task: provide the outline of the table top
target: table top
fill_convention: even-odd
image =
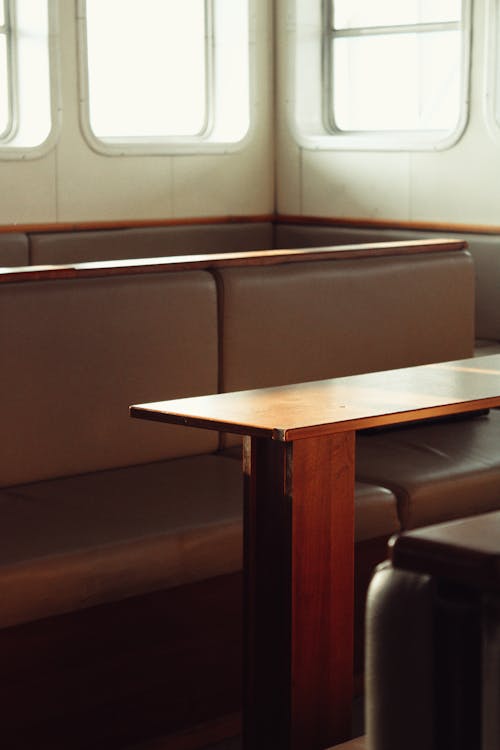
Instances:
[[[130,406],[131,417],[211,429],[284,441],[424,419],[500,406],[500,354],[461,360],[351,376],[285,386],[164,401]]]

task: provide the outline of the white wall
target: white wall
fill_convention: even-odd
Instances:
[[[293,86],[292,48],[294,37],[292,6],[295,0],[277,0],[278,99],[277,206],[278,213],[333,217],[373,219],[400,222],[412,221],[500,226],[500,131],[496,137],[488,127],[484,101],[487,77],[487,32],[490,20],[487,14],[489,2],[482,0],[473,3],[473,27],[470,118],[463,136],[457,144],[448,150],[437,152],[370,152],[310,150],[299,147],[292,134],[289,112],[289,100],[294,97]]]
[[[57,145],[46,155],[35,160],[17,161],[0,160],[0,224],[51,222],[111,221],[237,215],[271,214],[274,206],[272,99],[272,7],[268,0],[256,0],[256,26],[252,43],[256,49],[256,97],[255,120],[252,137],[242,150],[227,154],[163,156],[103,156],[93,151],[82,136],[79,124],[76,13],[76,0],[58,0],[60,66],[61,74],[61,130]]]

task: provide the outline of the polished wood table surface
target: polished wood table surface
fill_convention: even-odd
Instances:
[[[321,750],[349,737],[352,694],[352,674],[355,430],[363,428],[400,423],[500,406],[500,355],[482,357],[287,386],[144,404],[130,407],[133,417],[244,434],[244,561],[245,603],[244,746],[248,750]]]

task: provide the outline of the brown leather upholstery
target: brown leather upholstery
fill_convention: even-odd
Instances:
[[[273,229],[271,223],[256,223],[213,224],[184,226],[149,227],[125,229],[33,234],[30,238],[32,264],[59,264],[74,263],[97,260],[107,260],[139,258],[230,251],[263,250],[272,248],[273,240]]]
[[[398,498],[398,512],[403,530],[485,512],[500,508],[500,412],[492,409],[487,416],[468,418],[441,423],[394,429],[357,436],[356,473],[359,479],[390,487]]]
[[[356,481],[355,486],[355,538],[356,542],[388,536],[400,531],[401,527],[398,519],[395,495],[386,488],[372,484]]]
[[[3,604],[0,613],[0,627],[71,611],[130,596],[184,584],[240,570],[242,565],[242,474],[239,462],[214,455],[193,457],[22,485],[0,491],[0,590]],[[357,482],[355,528],[356,541],[388,536],[399,530],[394,495],[385,489]]]
[[[333,262],[323,261],[261,268],[223,269],[220,274],[222,288],[223,338],[222,342],[224,390],[229,391],[298,382],[472,356],[473,347],[473,270],[470,258],[466,253],[447,253],[424,257],[382,258]]]
[[[128,418],[128,406],[132,403],[216,392],[218,379],[218,344],[216,283],[207,272],[180,273],[76,280],[43,281],[3,285],[0,290],[0,349],[2,353],[2,418],[1,422],[0,487],[60,476],[214,451],[218,445],[217,433],[144,423]]]
[[[242,504],[241,468],[237,462],[218,456],[200,456],[25,485],[0,491],[0,600],[0,628],[11,625],[148,592],[208,578],[241,569],[242,532],[241,527]]]
[[[0,267],[11,267],[28,265],[29,261],[29,255],[28,236],[22,233],[8,233],[0,233]]]
[[[222,316],[222,358],[223,390],[230,391],[305,381],[471,356],[473,349],[473,270],[468,253],[449,253],[423,257],[384,258],[329,262],[322,261],[262,268],[224,269],[219,273]],[[228,437],[228,446],[236,443],[235,437]]]
[[[500,274],[500,236],[496,235],[460,232],[452,232],[453,236],[466,240],[475,265],[476,286],[475,333],[477,338],[500,340],[500,309],[498,303],[498,290]],[[276,226],[275,233],[276,248],[312,247],[317,246],[418,239],[451,235],[446,233],[411,230],[329,226],[297,225],[283,223]]]

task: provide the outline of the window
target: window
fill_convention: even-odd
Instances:
[[[49,30],[52,24],[52,4],[45,0],[0,0],[0,158],[23,158],[40,155],[41,151],[51,146],[54,134],[54,111],[56,104],[51,88],[51,37]]]
[[[198,150],[203,146],[239,142],[245,135],[249,126],[249,67],[248,0],[87,0],[81,3],[80,23],[82,52],[82,123],[91,145],[104,153]]]
[[[13,76],[12,53],[12,38],[10,22],[9,6],[6,0],[0,1],[0,142],[4,141],[10,134],[12,130],[14,105],[13,101],[12,80]]]
[[[327,0],[317,3],[316,17],[302,8],[306,0],[298,0],[296,65],[303,65],[304,57],[312,54],[311,32],[316,24],[321,38],[316,45],[316,53],[321,61],[318,67],[319,82],[315,96],[300,90],[304,75],[298,71],[296,78],[299,87],[295,117],[303,138],[315,138],[314,147],[345,148],[445,148],[455,141],[465,127],[469,53],[469,30],[470,3],[465,0]],[[307,34],[299,27],[301,17],[309,24]]]
[[[486,99],[488,120],[488,124],[491,132],[498,142],[500,135],[500,22],[500,0],[496,0],[490,3],[488,20],[489,24],[488,47],[488,68],[486,84]]]

